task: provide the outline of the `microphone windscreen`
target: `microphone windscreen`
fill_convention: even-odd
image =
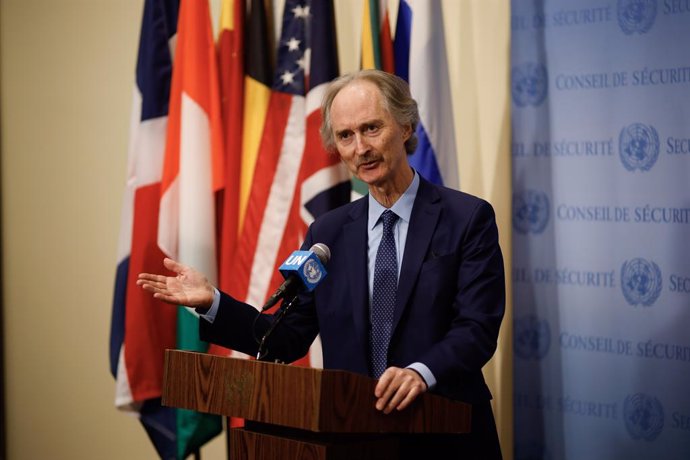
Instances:
[[[330,250],[328,246],[322,243],[316,243],[309,249],[318,257],[322,264],[326,265],[330,259],[331,255]]]

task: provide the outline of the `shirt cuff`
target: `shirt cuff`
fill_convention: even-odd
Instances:
[[[219,307],[221,295],[218,289],[214,287],[213,289],[214,291],[213,301],[209,309],[202,309],[200,308],[196,310],[199,313],[200,317],[211,323],[213,323],[217,314]]]
[[[436,384],[436,380],[434,376],[428,367],[424,364],[420,362],[415,362],[406,367],[417,372],[424,380],[427,385],[427,390],[432,390]]]

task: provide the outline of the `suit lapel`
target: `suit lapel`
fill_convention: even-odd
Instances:
[[[414,287],[437,224],[441,209],[439,196],[431,184],[420,177],[420,183],[411,214],[398,286],[394,316],[393,330],[394,332],[407,304]]]
[[[352,306],[355,331],[362,341],[366,350],[368,345],[369,309],[367,252],[368,240],[367,226],[368,216],[368,200],[366,196],[358,201],[350,212],[351,221],[344,226],[345,248],[349,285],[352,290]]]

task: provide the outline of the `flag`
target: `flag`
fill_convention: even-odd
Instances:
[[[230,292],[230,284],[232,280],[230,265],[236,247],[239,227],[240,175],[242,161],[244,80],[244,28],[245,0],[223,0],[221,7],[219,34],[217,45],[223,143],[224,149],[223,154],[224,162],[223,187],[216,192],[216,212],[218,251],[218,287],[225,292]],[[230,355],[232,351],[211,343],[207,351],[219,355]]]
[[[273,68],[272,37],[269,33],[273,26],[269,23],[264,0],[252,0],[248,20],[248,26],[246,36],[245,95],[244,103],[243,152],[241,176],[240,181],[240,229],[242,229],[258,154],[259,147],[267,114],[271,90]]]
[[[238,284],[233,265],[249,189],[270,95],[271,69],[267,17],[263,0],[252,0],[245,26],[245,0],[223,0],[221,12],[221,33],[219,39],[220,80],[225,146],[225,187],[220,205],[221,216],[219,256],[219,289],[236,297],[243,289]],[[246,358],[243,354],[215,345],[210,345],[209,353]],[[232,428],[242,426],[244,422],[242,418],[230,417],[227,425]]]
[[[177,28],[179,1],[147,0],[145,4],[137,66],[137,84],[134,91],[127,178],[120,237],[110,345],[111,370],[116,378],[116,407],[138,414],[160,458],[183,458],[220,431],[220,419],[160,406],[162,386],[164,349],[179,347],[193,348],[183,330],[178,330],[182,319],[173,308],[158,301],[134,285],[139,272],[163,272],[162,259],[164,254],[159,248],[159,215],[163,176],[163,166],[166,156],[166,134],[170,120],[168,114],[172,67],[170,46]]]
[[[272,72],[268,20],[264,0],[252,0],[247,18],[244,41],[243,90],[242,98],[236,103],[230,98],[224,98],[224,104],[231,105],[233,111],[241,111],[241,120],[225,124],[225,138],[234,141],[233,150],[227,149],[227,156],[233,156],[233,160],[226,166],[226,180],[234,180],[237,187],[231,190],[238,195],[231,198],[234,202],[231,208],[226,201],[224,214],[235,213],[232,219],[236,225],[235,245],[226,244],[221,246],[221,266],[219,285],[221,290],[242,299],[247,287],[235,275],[235,253],[243,223],[254,172],[258,150],[267,114],[271,88]],[[221,41],[221,70],[225,60],[229,59],[228,53],[223,53]],[[239,12],[235,11],[235,35],[239,28],[238,20]],[[221,72],[221,82],[222,86],[228,78],[233,79],[232,75],[226,76]],[[244,2],[238,1],[235,6],[240,5],[244,6]],[[236,68],[234,75],[239,73]],[[236,38],[236,44],[241,39]]]
[[[235,297],[243,297],[246,288],[235,274],[235,256],[245,213],[259,145],[268,108],[272,75],[267,15],[264,0],[252,0],[245,27],[245,3],[240,0],[223,0],[221,12],[221,33],[219,39],[220,80],[225,146],[225,189],[219,202],[220,217],[219,276],[219,289]],[[215,354],[242,357],[247,355],[215,345],[210,345],[208,352]],[[232,419],[232,427],[240,423]]]
[[[393,44],[390,26],[388,3],[387,0],[363,0],[362,44],[361,53],[361,69],[378,69],[391,73],[395,72]]]
[[[116,380],[115,406],[119,409],[137,415],[161,458],[177,458],[176,414],[174,409],[160,406],[162,386],[164,350],[176,346],[176,312],[168,305],[156,300],[135,285],[137,274],[141,272],[163,272],[162,254],[157,245],[158,217],[161,175],[165,146],[172,67],[172,52],[177,26],[179,0],[145,0],[140,35],[130,126],[126,182],[122,213],[110,337],[110,361],[111,371]]]
[[[227,291],[231,274],[229,265],[235,250],[239,226],[240,176],[242,159],[244,80],[244,23],[245,7],[244,0],[223,0],[221,8],[220,25],[220,34],[218,40],[219,80],[221,97],[222,129],[224,144],[224,185],[218,205],[219,215],[219,287]]]
[[[161,180],[158,231],[158,246],[168,256],[203,272],[213,284],[217,281],[216,224],[215,192],[223,187],[223,144],[216,49],[213,37],[208,2],[204,0],[185,0],[181,5],[178,23],[178,33],[171,86],[169,118]],[[222,431],[221,417],[180,409],[176,409],[177,459],[185,457]],[[198,333],[198,316],[192,308],[180,307],[177,312],[176,325],[176,348],[197,351],[206,351],[207,344],[200,341]]]
[[[281,37],[278,44],[277,67],[271,90],[266,117],[247,205],[240,241],[234,261],[236,268],[233,272],[242,290],[235,294],[252,305],[261,306],[269,295],[282,281],[278,268],[284,259],[303,242],[307,227],[319,215],[350,200],[350,175],[339,160],[325,152],[320,140],[319,127],[321,122],[320,103],[328,82],[338,75],[337,54],[331,1],[310,1],[287,0],[285,4]],[[320,348],[315,349],[301,364],[321,367]]]
[[[440,0],[401,0],[399,6],[394,45],[395,51],[395,73],[409,83],[412,96],[418,102],[420,121],[416,132],[419,140],[418,148],[410,158],[410,164],[423,176],[433,182],[457,189],[459,185],[452,105],[443,21],[442,5]]]

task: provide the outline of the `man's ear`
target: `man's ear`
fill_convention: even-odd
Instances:
[[[408,139],[409,140],[412,135],[413,134],[411,125],[409,124],[403,126],[403,139],[405,143]]]

